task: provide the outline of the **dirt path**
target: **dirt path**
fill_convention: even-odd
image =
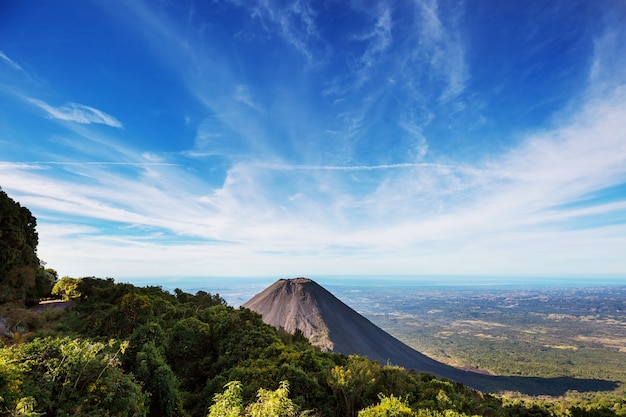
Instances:
[[[63,310],[74,305],[74,301],[54,300],[48,300],[44,301],[40,301],[39,305],[35,306],[30,309],[31,311],[40,312],[48,310]]]
[[[54,300],[45,300],[47,301],[42,301],[36,306],[30,308],[31,311],[36,312],[41,312],[51,310],[63,310],[74,305],[74,301]],[[8,331],[3,317],[0,317],[0,336],[4,336]]]

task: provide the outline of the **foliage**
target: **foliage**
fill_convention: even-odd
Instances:
[[[17,300],[30,303],[36,303],[38,299],[50,293],[56,275],[43,268],[43,264],[37,256],[38,235],[36,229],[36,219],[29,210],[13,200],[0,188],[0,303]]]
[[[294,417],[298,416],[298,406],[288,397],[289,393],[289,382],[285,380],[280,382],[279,386],[275,391],[260,388],[257,393],[257,401],[250,404],[244,410],[242,396],[242,386],[240,381],[232,381],[225,385],[226,390],[222,393],[219,393],[214,396],[214,404],[211,405],[208,417],[238,417],[243,415],[253,417]]]
[[[379,370],[379,366],[373,365],[367,358],[360,356],[352,355],[348,357],[348,363],[344,366],[336,366],[332,369],[330,374],[329,383],[335,394],[338,399],[337,408],[343,410],[344,415],[349,416],[354,415],[355,410],[359,409],[367,399],[367,394],[368,388],[373,386],[376,381],[376,374]]]
[[[377,404],[366,408],[358,412],[358,417],[411,417],[419,415],[409,407],[407,402],[393,395],[388,396],[380,395],[380,402]]]
[[[102,416],[145,416],[147,398],[133,378],[121,370],[119,358],[126,346],[113,340],[106,343],[80,339],[47,337],[35,339],[31,342],[2,349],[0,362],[3,366],[0,370],[3,382],[1,391],[5,409],[16,409],[20,407],[33,411],[42,412],[49,416],[70,416],[79,415]],[[28,402],[27,407],[24,398],[35,398],[37,402]]]
[[[155,347],[154,342],[149,342],[145,344],[137,355],[134,365],[134,372],[138,380],[141,381],[144,389],[151,394],[149,406],[149,416],[154,417],[160,416],[165,417],[171,417],[184,415],[182,398],[179,389],[180,383],[167,363],[162,353]]]
[[[36,400],[32,397],[24,397],[19,400],[16,405],[14,414],[17,416],[32,417],[37,417],[42,416],[46,413],[40,413],[35,411],[36,406],[37,404]]]
[[[24,371],[24,365],[20,362],[18,357],[14,354],[13,350],[5,348],[0,348],[0,413],[6,411],[15,410],[19,402],[23,397],[23,385],[24,383],[22,375]]]
[[[264,389],[260,388],[257,394],[258,400],[247,407],[248,415],[251,417],[293,417],[297,415],[297,406],[288,398],[289,390],[289,381],[281,381],[278,388],[274,391]]]
[[[289,335],[263,323],[259,315],[247,309],[230,307],[218,296],[200,292],[194,295],[178,291],[172,294],[157,287],[140,288],[108,279],[80,278],[78,289],[81,293],[72,309],[52,318],[57,321],[57,335],[47,329],[49,337],[25,338],[21,344],[0,349],[0,406],[6,413],[15,414],[19,403],[21,412],[45,413],[49,416],[106,412],[110,415],[189,416],[223,415],[233,408],[232,415],[305,415],[297,410],[309,410],[317,416],[340,417],[383,415],[412,415],[436,417],[449,417],[479,415],[488,417],[549,416],[562,417],[625,416],[625,399],[614,398],[603,402],[546,402],[523,400],[504,403],[500,397],[482,394],[459,384],[371,361],[361,356],[345,356],[322,352],[312,346],[300,335]],[[20,317],[25,310],[13,305],[5,305],[6,316]],[[38,313],[27,312],[35,318]]]
[[[208,417],[238,417],[242,415],[243,411],[242,388],[241,382],[237,381],[231,381],[225,385],[226,390],[222,393],[216,393],[213,400],[214,402],[209,411]]]
[[[170,364],[180,378],[188,384],[185,385],[190,387],[205,383],[208,371],[207,366],[213,362],[213,345],[211,342],[212,335],[210,325],[201,321],[194,317],[190,317],[178,321],[171,330],[165,353]]]
[[[37,243],[36,220],[28,210],[13,201],[0,191],[0,315],[11,337],[0,342],[0,416],[180,416],[297,416],[360,417],[385,416],[460,417],[478,415],[488,417],[548,416],[561,417],[603,417],[626,416],[626,399],[612,392],[586,397],[582,394],[571,394],[563,399],[509,399],[480,393],[457,383],[371,361],[361,356],[346,356],[322,352],[312,346],[300,332],[291,334],[264,324],[260,315],[245,308],[231,308],[220,296],[201,291],[191,295],[177,288],[173,294],[157,286],[137,287],[110,279],[63,277],[54,287],[54,293],[74,300],[73,308],[51,314],[25,309],[24,302],[45,296],[57,279],[56,271],[43,268],[35,252]],[[550,348],[549,358],[567,359],[568,350]],[[500,349],[499,359],[508,349]]]
[[[81,296],[81,294],[78,288],[80,284],[81,278],[74,278],[67,276],[65,276],[56,283],[52,289],[51,294],[61,296],[64,300],[68,300],[77,298]]]

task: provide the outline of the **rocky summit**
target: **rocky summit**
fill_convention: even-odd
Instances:
[[[429,358],[393,337],[338,299],[334,295],[311,279],[303,278],[279,280],[248,301],[243,306],[261,314],[265,323],[292,332],[299,328],[312,344],[323,350],[344,354],[356,354],[367,356],[384,364],[388,363],[431,373],[445,377],[458,377],[462,371]]]
[[[366,356],[383,364],[397,365],[420,372],[424,372],[455,381],[485,392],[516,391],[532,395],[561,395],[567,390],[585,391],[591,388],[597,389],[603,381],[599,381],[568,378],[544,378],[488,375],[456,368],[434,360],[403,343],[377,326],[344,303],[327,290],[309,278],[294,278],[279,280],[246,302],[243,306],[262,315],[264,322],[277,328],[282,328],[291,333],[298,329],[316,346],[323,350],[347,355],[354,354]]]

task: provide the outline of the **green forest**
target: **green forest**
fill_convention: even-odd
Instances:
[[[517,398],[481,393],[457,383],[393,366],[376,363],[360,356],[346,356],[319,351],[300,333],[291,334],[264,324],[260,315],[245,308],[232,308],[219,295],[200,291],[192,295],[177,289],[172,294],[158,286],[141,287],[94,277],[61,278],[38,259],[36,221],[31,212],[0,190],[0,315],[3,333],[0,345],[0,416],[315,416],[431,416],[435,417],[474,416],[626,416],[626,399],[609,394],[555,398]],[[39,303],[55,298],[62,302]]]

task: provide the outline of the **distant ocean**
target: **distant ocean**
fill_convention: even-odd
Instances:
[[[394,276],[390,277],[370,276],[363,277],[353,276],[323,277],[307,276],[326,288],[348,304],[350,300],[344,298],[350,294],[352,289],[357,290],[364,287],[372,287],[383,286],[388,290],[396,289],[400,291],[410,288],[448,288],[469,287],[508,288],[573,287],[626,286],[626,277],[488,277],[466,276]],[[128,282],[138,286],[159,286],[168,291],[172,292],[177,288],[190,293],[205,291],[212,294],[219,294],[230,306],[238,307],[279,279],[292,277],[188,277],[186,278],[115,278],[116,282]],[[344,297],[339,297],[338,292]]]

